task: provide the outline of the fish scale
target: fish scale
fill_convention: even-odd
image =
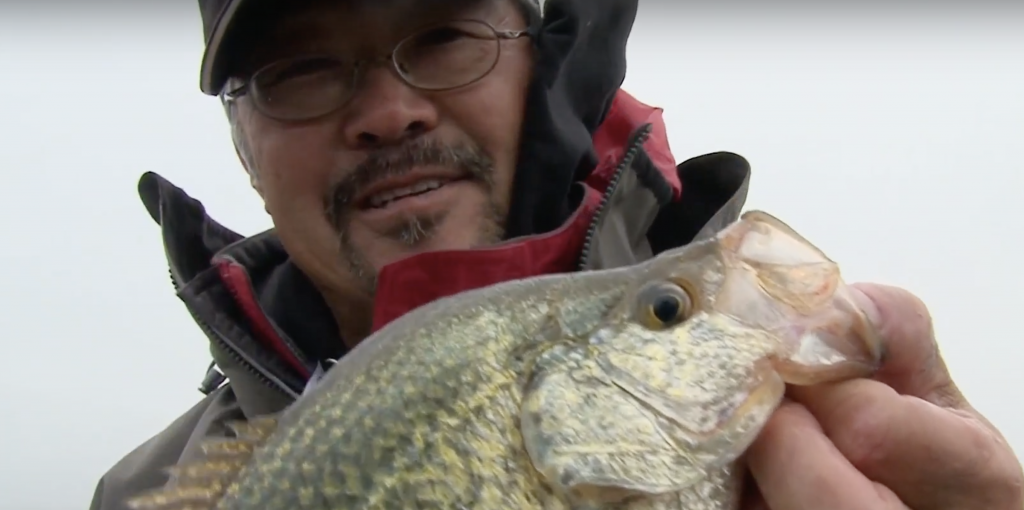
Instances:
[[[786,383],[808,385],[870,375],[879,366],[881,341],[850,298],[836,264],[785,224],[764,212],[750,212],[712,238],[667,252],[632,267],[529,278],[462,293],[416,309],[372,335],[341,360],[284,412],[236,425],[236,437],[207,444],[205,458],[177,468],[167,486],[131,499],[135,510],[359,510],[409,508],[430,509],[614,510],[734,510],[739,508],[744,473],[742,455],[782,400]]]

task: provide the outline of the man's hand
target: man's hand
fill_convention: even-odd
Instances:
[[[928,311],[920,300],[903,290],[875,285],[855,285],[864,297],[862,307],[879,329],[886,346],[884,366],[873,380],[858,380],[812,388],[790,388],[789,399],[774,416],[750,450],[748,464],[762,499],[750,505],[773,510],[1020,510],[1024,507],[1023,476],[1020,462],[999,432],[967,402],[954,384],[939,353]]]

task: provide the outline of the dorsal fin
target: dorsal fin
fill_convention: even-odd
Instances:
[[[208,440],[201,445],[202,453],[197,460],[168,468],[170,479],[166,485],[131,498],[126,503],[131,510],[213,510],[222,496],[252,457],[254,451],[264,444],[277,427],[277,416],[265,416],[246,421],[227,422],[228,428],[233,432],[235,437]]]

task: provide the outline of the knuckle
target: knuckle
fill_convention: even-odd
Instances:
[[[1009,446],[996,430],[970,414],[953,412],[953,416],[959,416],[962,428],[957,432],[964,444],[962,451],[971,453],[962,457],[959,475],[963,477],[974,477],[995,485],[1020,485],[1022,474],[1020,465]]]
[[[894,410],[880,399],[864,399],[856,405],[847,406],[848,411],[841,419],[847,424],[836,430],[832,442],[859,471],[870,473],[887,464],[892,451]]]
[[[1018,510],[1024,506],[1024,490],[1021,485],[1023,480],[1018,476],[1013,478],[1012,483],[1007,483],[1002,485],[1001,494],[1001,500],[1007,510]]]
[[[1024,472],[1019,461],[1008,446],[1000,444],[998,456],[1000,460],[992,464],[993,468],[990,480],[992,499],[992,508],[1002,508],[1018,510],[1024,505]]]
[[[890,291],[896,299],[905,304],[901,307],[899,320],[889,323],[902,330],[900,334],[906,338],[934,338],[933,319],[929,308],[921,298],[907,290],[893,287]]]

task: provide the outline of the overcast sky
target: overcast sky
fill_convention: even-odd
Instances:
[[[788,7],[775,14],[733,2],[729,8],[665,7],[648,0],[641,8],[630,49],[627,89],[644,101],[664,108],[677,160],[725,149],[745,155],[755,168],[749,207],[765,209],[793,225],[840,262],[849,280],[870,280],[906,286],[923,297],[933,310],[941,346],[957,382],[972,402],[1003,430],[1018,452],[1024,453],[1022,338],[1019,319],[1024,311],[1021,261],[1024,107],[1024,10],[1005,7],[1013,2],[975,3],[973,10],[937,7],[890,12],[853,7],[848,11]],[[0,338],[0,508],[22,510],[87,508],[97,478],[120,457],[172,421],[200,397],[196,388],[208,363],[206,341],[174,294],[168,279],[158,229],[145,212],[134,187],[143,171],[157,171],[202,201],[220,222],[249,235],[271,224],[235,157],[219,104],[198,91],[201,27],[194,0],[146,11],[140,2],[124,2],[119,16],[106,7],[88,10],[50,3],[47,15],[5,3],[0,9],[0,213]]]

